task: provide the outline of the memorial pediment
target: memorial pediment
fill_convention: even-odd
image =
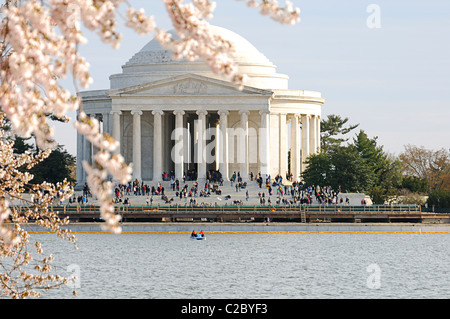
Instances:
[[[250,87],[246,87],[241,91],[237,90],[236,86],[228,82],[203,76],[195,75],[184,75],[135,86],[120,89],[112,90],[108,93],[111,97],[118,96],[198,96],[234,96],[257,95],[263,95],[271,97],[273,91],[259,89]]]
[[[173,85],[173,94],[177,95],[178,94],[194,94],[198,95],[202,94],[208,94],[208,84],[204,82],[193,79],[186,79],[188,80],[180,81]]]

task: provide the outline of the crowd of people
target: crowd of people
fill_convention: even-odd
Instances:
[[[207,177],[211,177],[201,184],[196,180],[187,182],[185,178],[179,180],[170,174],[170,190],[165,189],[164,183],[159,182],[151,186],[137,179],[125,185],[115,185],[113,203],[127,205],[131,205],[132,200],[140,196],[146,198],[145,202],[147,206],[162,204],[171,205],[183,204],[194,206],[201,206],[218,205],[216,200],[223,201],[219,204],[238,205],[243,205],[251,199],[257,199],[260,205],[345,205],[349,205],[349,200],[338,196],[341,192],[340,187],[334,190],[329,186],[308,185],[302,182],[291,182],[292,176],[288,175],[284,178],[281,175],[271,176],[263,176],[259,173],[255,176],[250,172],[248,182],[244,180],[239,172],[234,172],[230,177],[230,185],[238,192],[245,192],[245,202],[242,195],[235,196],[231,193],[223,194],[223,178],[217,171],[209,171]],[[83,194],[70,200],[74,203],[87,204],[90,194],[88,185],[84,185]],[[249,194],[248,183],[255,183],[259,186],[256,189],[258,193]],[[213,200],[205,200],[214,196]],[[283,182],[284,179],[288,182]]]

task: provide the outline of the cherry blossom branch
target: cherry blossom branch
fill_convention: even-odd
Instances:
[[[117,30],[116,14],[121,4],[125,3],[129,6],[126,16],[126,25],[142,35],[156,31],[155,37],[164,46],[171,49],[175,58],[185,58],[191,61],[201,59],[209,66],[214,73],[222,75],[237,85],[241,89],[245,83],[246,75],[238,73],[238,69],[234,59],[235,49],[229,41],[211,32],[209,23],[205,20],[211,17],[216,6],[215,2],[207,0],[194,0],[187,2],[180,0],[163,0],[179,39],[172,39],[169,33],[156,27],[154,18],[146,15],[144,9],[136,10],[125,0],[49,0],[45,1],[27,1],[19,2],[9,1],[1,8],[5,18],[0,23],[0,33],[3,37],[2,46],[7,58],[2,60],[2,67],[0,73],[0,105],[13,126],[15,133],[22,137],[35,136],[37,145],[43,149],[50,149],[55,146],[52,127],[48,123],[47,114],[53,114],[59,118],[64,118],[69,111],[74,111],[82,108],[80,99],[58,85],[58,79],[64,78],[69,72],[81,87],[87,88],[92,81],[89,72],[89,64],[78,53],[78,45],[86,43],[78,19],[90,30],[97,32],[101,40],[115,48],[119,46],[122,36]],[[131,167],[125,164],[123,157],[111,154],[118,145],[110,135],[98,133],[98,122],[94,119],[88,119],[81,110],[80,118],[76,123],[77,130],[100,150],[93,166],[84,162],[85,169],[89,172],[88,180],[91,185],[99,188],[97,195],[101,200],[102,213],[114,223],[118,220],[111,213],[111,208],[108,204],[108,195],[112,186],[105,180],[105,174],[112,174],[116,180],[129,180]],[[287,1],[284,8],[280,8],[277,1],[263,1],[249,0],[246,5],[260,9],[261,13],[281,23],[291,24],[299,21],[299,9],[293,7],[291,2]]]
[[[291,25],[296,23],[300,21],[300,9],[294,7],[291,1],[286,1],[284,8],[279,7],[279,4],[277,0],[244,0],[247,2],[247,6],[254,8],[259,9],[261,14],[270,16],[274,20],[283,24]],[[237,0],[240,1],[245,1],[243,0]]]

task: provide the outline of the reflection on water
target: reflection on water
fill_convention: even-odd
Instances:
[[[449,274],[450,256],[448,234],[403,234],[381,233],[372,234],[330,233],[251,233],[237,234],[207,233],[207,241],[191,240],[187,233],[169,234],[77,234],[79,251],[70,244],[47,234],[32,234],[43,242],[44,249],[55,256],[55,265],[66,277],[75,271],[79,278],[78,297],[73,297],[68,286],[43,295],[47,298],[281,298],[446,298],[450,295],[450,278]]]

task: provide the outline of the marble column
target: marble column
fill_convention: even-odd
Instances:
[[[316,115],[311,115],[310,118],[310,149],[309,154],[315,154],[317,151],[317,126]]]
[[[290,169],[293,176],[293,181],[299,181],[300,169],[300,138],[299,117],[298,113],[290,115],[291,133],[291,138],[290,145],[291,143],[290,164]]]
[[[83,160],[87,162],[91,165],[92,163],[92,143],[87,140],[85,136],[84,139],[83,148]],[[87,114],[88,117],[92,116],[91,114]]]
[[[183,117],[185,112],[181,110],[179,110],[172,112],[175,116],[175,130],[171,138],[175,140],[175,145],[172,151],[172,158],[175,164],[175,178],[182,179],[183,175],[184,156],[184,152],[183,121]]]
[[[303,172],[305,168],[305,162],[307,158],[310,154],[310,139],[309,134],[310,136],[309,120],[310,116],[308,115],[302,115],[302,120],[301,118],[302,126],[302,138],[301,159],[301,171]]]
[[[270,156],[269,152],[270,150],[269,127],[269,110],[263,110],[258,113],[261,115],[261,122],[259,136],[259,157],[260,167],[259,169],[262,177],[265,178],[270,174]]]
[[[198,142],[199,142],[198,135],[198,124],[199,124],[197,119],[194,119],[193,124],[193,163],[196,164],[197,164],[198,160],[198,147],[199,149]]]
[[[214,127],[215,134],[214,141],[215,159],[215,163],[214,170],[219,171],[220,156],[221,152],[222,152],[221,147],[219,140],[220,130],[219,123],[217,120]]]
[[[104,133],[111,134],[111,129],[109,123],[110,125],[110,114],[108,112],[104,113],[106,112],[102,113],[103,125],[102,124],[103,132]]]
[[[287,114],[285,113],[280,113],[279,116],[279,143],[278,141],[279,149],[279,174],[285,179],[286,174],[287,170],[287,124],[286,122],[287,118]]]
[[[102,124],[103,118],[101,114],[93,114],[92,117],[97,120],[99,124],[98,129],[99,130],[98,133],[102,133]],[[100,150],[96,146],[92,145],[92,153],[93,161],[96,155]]]
[[[197,140],[198,138],[197,147],[197,156],[196,160],[197,164],[197,179],[205,179],[206,177],[207,164],[206,161],[206,119],[207,111],[203,110],[200,110],[195,113],[198,115],[197,126]]]
[[[121,139],[121,129],[120,127],[122,111],[114,110],[109,113],[112,115],[113,115],[113,119],[112,136],[116,141],[120,143]],[[120,150],[121,146],[119,145],[118,150],[117,148],[116,153],[120,154]]]
[[[77,130],[77,155],[76,159],[77,173],[77,190],[79,189],[78,188],[83,186],[85,181],[84,168],[83,170],[82,162],[84,159],[84,139],[85,141],[84,135],[80,134]]]
[[[188,151],[189,157],[185,160],[188,164],[188,169],[191,170],[195,168],[196,156],[196,152],[195,154],[196,149],[195,142],[196,135],[195,132],[195,128],[194,128],[196,121],[194,118],[193,114],[190,114],[186,117],[188,117],[188,123],[189,127],[188,134],[189,138],[188,141],[188,145],[185,145],[185,147],[189,148],[189,153]]]
[[[182,125],[184,129],[183,132],[183,172],[187,172],[189,170],[190,156],[189,141],[190,137],[188,128],[188,124],[189,114],[185,114],[187,115],[183,117],[183,125]]]
[[[316,129],[317,129],[316,132],[317,149],[316,150],[317,153],[320,153],[321,149],[321,133],[320,129],[321,125],[320,126],[321,118],[319,114],[317,117],[316,115],[316,122],[317,120]]]
[[[154,117],[153,148],[153,181],[162,181],[162,158],[163,154],[162,147],[162,117],[164,112],[160,110],[151,111]]]
[[[92,165],[92,144],[84,136],[83,141],[84,141],[83,146],[83,161],[85,161],[90,165]],[[83,168],[83,182],[86,182],[87,173]]]
[[[133,116],[133,180],[137,178],[141,182],[141,119],[142,111],[139,110],[135,111],[130,111]]]
[[[228,117],[229,111],[219,111],[218,113],[220,117],[219,126],[220,131],[219,140],[220,147],[219,170],[222,175],[223,180],[228,180],[229,178],[228,150]]]
[[[240,164],[240,174],[244,182],[248,180],[248,166],[249,168],[248,161],[248,117],[250,112],[248,111],[239,111],[241,122],[240,149],[240,154],[239,158]]]

